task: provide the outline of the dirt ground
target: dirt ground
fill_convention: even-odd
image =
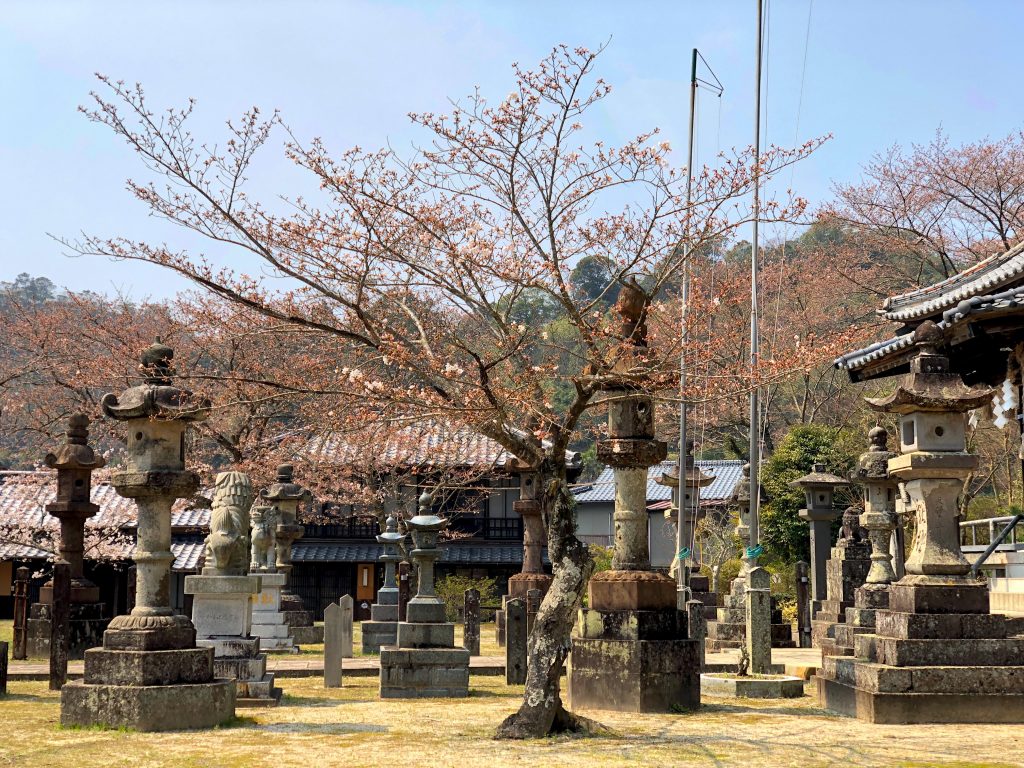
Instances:
[[[472,677],[470,698],[462,700],[379,701],[375,678],[349,678],[342,689],[324,690],[320,678],[281,680],[286,696],[278,709],[241,709],[236,724],[211,731],[152,734],[59,727],[59,698],[41,682],[13,682],[8,696],[0,699],[0,765],[73,768],[116,766],[324,768],[328,766],[455,766],[469,768],[515,765],[537,766],[789,766],[994,766],[1023,765],[1024,726],[873,726],[818,711],[812,698],[775,702],[707,700],[700,713],[672,715],[621,715],[604,712],[589,713],[612,730],[612,735],[588,738],[562,737],[526,742],[497,742],[490,739],[496,724],[517,707],[522,692],[492,677]]]

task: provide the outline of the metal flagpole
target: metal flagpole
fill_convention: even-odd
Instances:
[[[690,212],[694,157],[695,112],[697,87],[697,67],[698,51],[695,47],[692,52],[691,67],[688,151],[686,189],[687,226],[683,239],[683,262],[681,317],[680,379],[679,438],[676,541],[676,570],[677,592],[683,592],[682,603],[678,607],[683,609],[689,588],[689,570],[686,565],[687,549],[689,545],[689,537],[685,535],[684,518],[684,493],[686,477],[687,431],[687,409],[685,395],[686,367],[687,318],[689,296]]]
[[[755,0],[757,11],[754,153],[753,192],[753,219],[751,269],[751,302],[750,355],[751,371],[749,448],[751,513],[750,518],[750,550],[755,553],[759,544],[759,520],[760,430],[759,393],[754,381],[759,353],[758,314],[758,262],[759,242],[758,238],[760,129],[763,30],[762,21],[762,0]],[[749,558],[751,567],[756,566],[756,556]]]

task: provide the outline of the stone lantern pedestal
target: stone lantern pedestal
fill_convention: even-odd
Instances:
[[[406,536],[397,532],[397,521],[394,515],[390,515],[387,519],[384,532],[376,537],[378,542],[384,546],[384,551],[379,559],[385,563],[385,575],[383,584],[377,594],[377,601],[371,607],[371,620],[362,622],[362,650],[364,654],[379,653],[382,646],[392,646],[397,644],[397,629],[399,617],[399,591],[396,579],[396,565],[402,558],[398,551],[398,545]]]
[[[71,579],[68,636],[68,658],[82,658],[85,650],[100,644],[108,622],[104,605],[100,600],[99,588],[84,576],[84,545],[85,521],[99,511],[98,506],[91,502],[91,473],[105,465],[104,459],[96,455],[87,443],[89,419],[80,414],[69,417],[66,443],[45,457],[44,464],[57,471],[57,497],[45,509],[60,521],[60,558],[69,563]],[[49,657],[50,649],[53,584],[51,579],[40,588],[40,601],[30,607],[26,637],[29,657]]]
[[[397,646],[380,648],[380,698],[404,698],[463,697],[468,696],[470,651],[454,646],[454,624],[446,621],[445,606],[434,590],[434,563],[442,555],[437,546],[438,533],[447,526],[447,522],[431,513],[432,497],[424,492],[419,501],[419,514],[407,522],[415,548],[410,554],[417,569],[417,594],[407,603],[406,620],[397,624]]]
[[[745,647],[747,623],[746,594],[747,576],[750,570],[750,563],[745,554],[750,538],[750,465],[745,463],[740,480],[735,485],[732,498],[738,509],[738,523],[735,532],[740,541],[740,554],[743,564],[736,578],[731,582],[729,594],[724,597],[723,606],[717,609],[714,621],[708,622],[708,636],[705,647],[709,652]],[[796,647],[790,624],[783,622],[781,610],[778,606],[775,597],[770,597],[769,610],[770,626],[769,630],[771,647],[778,648]],[[768,501],[761,488],[761,502]]]
[[[196,647],[196,630],[188,617],[175,614],[170,604],[171,529],[170,514],[174,499],[192,495],[198,487],[198,476],[185,469],[186,424],[207,418],[210,404],[170,384],[172,350],[158,343],[146,350],[141,360],[147,381],[116,396],[108,393],[101,402],[105,415],[125,423],[128,436],[125,469],[111,478],[120,495],[135,499],[138,506],[138,539],[134,556],[136,567],[136,604],[129,615],[115,617],[104,634],[103,647],[85,651],[84,680],[67,683],[61,690],[61,724],[67,727],[100,725],[150,731],[213,727],[234,717],[235,681],[214,677],[214,649]]]
[[[960,550],[957,501],[965,477],[977,466],[977,458],[965,451],[966,412],[988,403],[992,390],[966,387],[958,376],[949,372],[949,360],[937,351],[943,340],[940,328],[926,320],[914,333],[918,349],[909,373],[892,396],[868,401],[876,409],[899,413],[901,455],[888,460],[889,475],[905,484],[917,522],[911,553],[906,562],[906,575],[889,586],[888,607],[876,609],[874,631],[854,637],[854,657],[828,656],[816,680],[819,702],[828,709],[876,723],[1024,723],[1024,637],[1008,637],[1006,616],[989,613],[988,584],[969,576],[970,566]]]

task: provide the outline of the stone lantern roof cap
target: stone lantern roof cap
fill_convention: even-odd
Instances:
[[[311,492],[293,481],[294,468],[292,464],[282,464],[277,467],[276,481],[260,493],[261,498],[273,501],[308,501],[312,499]]]
[[[694,441],[688,439],[686,453],[684,458],[685,482],[686,487],[706,487],[715,481],[715,475],[704,473],[701,468],[696,466],[693,454],[694,446]],[[655,479],[656,483],[665,486],[675,488],[679,487],[679,471],[678,464],[668,469]]]
[[[745,463],[742,468],[741,472],[741,476],[736,482],[731,499],[734,502],[750,502],[750,474],[751,468],[749,463]],[[761,502],[768,502],[769,498],[763,486],[759,483],[758,488]]]
[[[814,463],[810,473],[789,483],[789,487],[800,488],[826,488],[830,487],[835,488],[849,486],[849,481],[843,478],[825,471],[825,465],[822,463]]]
[[[397,531],[397,518],[392,514],[387,517],[385,527],[385,531],[378,535],[375,539],[382,544],[396,544],[402,541],[406,536]]]
[[[875,426],[869,432],[869,449],[860,455],[857,466],[852,473],[852,479],[858,481],[885,481],[889,479],[888,466],[888,460],[899,454],[887,449],[888,431],[880,426]]]
[[[921,411],[963,413],[982,406],[991,401],[994,390],[986,387],[970,387],[964,384],[960,376],[950,371],[949,358],[939,351],[944,342],[943,330],[934,321],[926,320],[913,333],[913,342],[917,348],[916,357],[910,362],[910,370],[893,393],[884,398],[866,398],[866,402],[876,410],[905,414]]]
[[[211,405],[209,399],[172,385],[170,361],[173,357],[173,350],[158,340],[141,354],[139,368],[144,374],[144,383],[130,388],[117,395],[108,392],[101,400],[101,408],[107,417],[120,421],[147,418],[162,420],[203,421],[209,416]]]
[[[95,453],[93,449],[87,444],[89,418],[83,414],[74,414],[69,419],[66,434],[66,443],[58,447],[55,452],[49,453],[44,458],[44,464],[52,469],[91,470],[100,469],[106,465],[105,459]]]
[[[433,501],[433,495],[426,491],[419,497],[418,504],[418,514],[406,522],[407,527],[411,530],[416,531],[438,531],[447,527],[449,523],[448,519],[443,519],[431,513]]]

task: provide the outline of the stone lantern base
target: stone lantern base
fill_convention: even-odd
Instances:
[[[68,659],[81,659],[86,649],[102,645],[103,634],[111,619],[105,617],[106,607],[102,602],[74,603],[70,605]],[[51,623],[50,619],[52,607],[51,603],[42,602],[32,604],[27,622],[27,656],[35,658],[48,658],[50,654]]]
[[[854,657],[826,656],[815,680],[820,704],[830,710],[876,723],[1024,723],[1024,637],[1007,637],[1007,618],[989,611],[987,584],[963,578],[910,577],[889,586],[889,608],[875,610],[875,631],[854,636]]]
[[[664,712],[698,708],[700,703],[700,662],[699,641],[688,639],[686,613],[676,609],[676,581],[661,574],[644,571],[605,571],[594,576],[588,586],[588,608],[581,610],[568,664],[568,700],[574,709],[584,708],[636,712]]]
[[[470,651],[454,647],[454,624],[444,621],[444,603],[415,597],[407,606],[407,621],[397,623],[397,646],[380,648],[380,698],[429,698],[438,697],[459,698],[468,696]]]
[[[847,610],[855,607],[855,591],[865,583],[870,566],[870,546],[866,543],[839,544],[831,549],[831,556],[826,565],[826,600],[815,601],[812,606],[812,646],[821,648],[824,656],[836,654],[836,629],[846,624]]]
[[[382,646],[392,646],[398,644],[397,632],[399,613],[399,594],[397,588],[381,588],[378,592],[376,604],[371,605],[371,620],[362,622],[362,653],[367,654],[378,654]]]
[[[286,581],[286,575],[282,573],[260,573],[260,590],[253,603],[251,634],[260,638],[260,646],[264,651],[275,652],[298,653],[299,649],[296,645],[290,633],[285,614],[281,609],[281,590]]]
[[[215,678],[214,669],[214,649],[190,647],[150,650],[136,649],[145,646],[159,646],[160,629],[141,634],[138,644],[130,642],[130,630],[106,631],[103,648],[88,649],[84,655],[84,679],[65,684],[61,691],[61,725],[66,726],[100,726],[147,731],[162,731],[215,727],[234,717],[236,693],[235,680]],[[178,645],[178,633],[171,632],[167,645]]]
[[[745,578],[739,577],[732,582],[731,591],[725,598],[723,607],[717,609],[715,620],[708,623],[707,632],[706,649],[710,652],[742,648],[746,643],[746,627]],[[787,648],[796,647],[792,626],[783,622],[781,610],[777,605],[776,599],[771,597],[771,624],[770,628],[771,648]]]

